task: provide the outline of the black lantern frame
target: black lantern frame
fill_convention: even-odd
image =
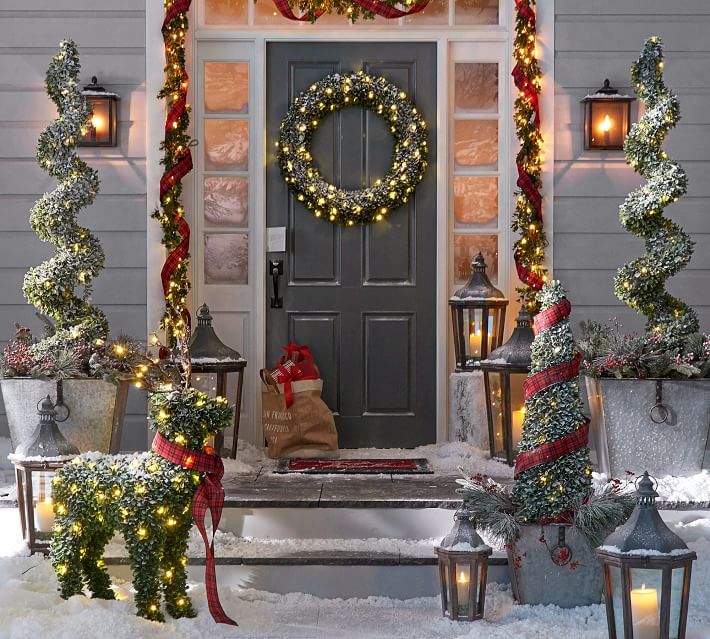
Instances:
[[[118,106],[120,98],[118,94],[108,91],[103,87],[98,85],[97,77],[93,76],[90,84],[85,86],[83,92],[91,108],[92,114],[86,134],[81,137],[78,144],[84,147],[116,147],[118,143]]]
[[[623,144],[631,125],[631,104],[636,99],[632,96],[619,94],[618,90],[611,86],[607,78],[602,86],[596,93],[588,95],[580,101],[584,104],[584,150],[623,150]],[[612,133],[611,126],[615,127]]]
[[[609,639],[641,639],[652,636],[662,639],[685,639],[691,580],[692,563],[696,558],[696,553],[688,549],[685,543],[666,526],[655,507],[656,490],[647,472],[637,481],[637,505],[629,520],[606,539],[603,545],[595,550],[603,565],[604,587]],[[660,586],[660,603],[657,595]]]
[[[505,315],[508,302],[501,291],[492,284],[486,274],[486,265],[483,255],[479,252],[472,261],[472,271],[469,281],[448,300],[451,311],[457,372],[477,370],[481,361],[487,358],[489,353],[501,345],[505,324]]]
[[[438,558],[442,611],[442,615],[456,621],[473,621],[482,619],[484,615],[488,562],[492,549],[483,543],[472,522],[470,513],[462,508],[455,515],[455,523],[451,531],[435,549]]]
[[[508,341],[491,353],[488,360],[481,361],[480,366],[484,376],[484,382],[489,439],[490,454],[492,458],[503,459],[510,467],[514,464],[517,446],[520,440],[525,413],[523,385],[528,376],[531,365],[531,347],[534,336],[529,314],[523,305],[516,320],[516,327]]]
[[[214,389],[217,396],[227,397],[228,379],[230,373],[237,373],[237,380],[234,412],[233,435],[232,446],[228,453],[232,459],[236,459],[240,423],[244,376],[244,371],[248,362],[236,351],[225,345],[216,334],[212,325],[213,318],[206,303],[199,308],[197,315],[198,325],[192,336],[189,346],[191,367],[191,376],[195,382],[194,374],[216,374],[216,384]],[[215,436],[214,449],[222,456],[224,444],[224,433],[222,431]]]

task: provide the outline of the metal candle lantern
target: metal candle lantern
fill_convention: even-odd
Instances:
[[[79,146],[104,147],[117,147],[118,117],[118,108],[119,98],[118,94],[108,91],[103,87],[98,85],[97,77],[93,76],[90,84],[84,87],[83,94],[86,98],[92,111],[90,125],[87,132],[79,141]]]
[[[48,552],[50,537],[54,521],[54,508],[51,495],[51,481],[55,471],[79,453],[78,449],[63,437],[55,421],[56,412],[49,395],[41,403],[39,410],[39,423],[31,438],[18,446],[11,459],[15,467],[18,502],[22,535],[31,552]]]
[[[488,559],[492,552],[491,548],[484,543],[476,531],[469,512],[462,507],[455,515],[455,522],[451,531],[435,549],[438,557],[442,608],[442,614],[453,620],[462,621],[475,621],[483,618],[487,579]]]
[[[225,345],[216,334],[212,325],[212,315],[207,304],[203,304],[199,309],[197,315],[198,325],[192,336],[189,346],[191,367],[193,381],[199,381],[195,374],[216,374],[216,384],[213,389],[217,396],[227,397],[228,373],[237,373],[237,380],[234,413],[234,430],[230,458],[236,458],[240,420],[244,370],[247,363],[237,351]],[[221,454],[224,441],[222,431],[215,438],[215,449]]]
[[[505,322],[505,314],[508,301],[500,290],[493,286],[486,274],[486,265],[483,255],[479,252],[472,261],[472,271],[469,281],[449,299],[452,316],[456,362],[456,372],[476,370],[480,361],[487,358],[490,352],[501,345]]]
[[[656,491],[651,476],[646,472],[637,482],[637,505],[628,521],[609,536],[596,552],[603,564],[608,633],[610,639],[684,639],[688,613],[692,563],[696,556],[677,535],[666,526],[655,507]]]
[[[629,130],[631,117],[631,103],[636,99],[632,96],[619,94],[618,90],[610,86],[608,78],[602,87],[593,94],[588,95],[581,101],[584,105],[584,150],[622,150],[625,138]]]
[[[516,450],[522,434],[522,428],[525,412],[523,385],[529,373],[531,364],[531,347],[534,336],[529,315],[523,305],[516,320],[516,327],[508,341],[490,354],[488,360],[484,360],[479,364],[484,376],[484,381],[491,457],[504,459],[509,465],[513,466]]]

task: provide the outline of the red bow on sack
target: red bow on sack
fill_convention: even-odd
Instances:
[[[208,607],[215,622],[237,626],[238,624],[227,615],[220,603],[217,588],[214,555],[214,534],[218,527],[220,521],[224,499],[224,490],[221,484],[224,470],[221,458],[216,454],[188,449],[172,442],[157,432],[152,445],[153,452],[170,462],[190,470],[205,473],[193,497],[193,518],[205,544],[206,565],[205,577]],[[208,540],[205,524],[205,515],[209,508],[212,524],[212,539]]]
[[[280,365],[285,363],[286,361],[291,360],[297,364],[306,360],[313,361],[313,357],[307,345],[299,345],[292,341],[288,346],[282,346],[282,350],[286,351],[286,355],[282,356],[279,362]]]
[[[314,380],[319,379],[320,375],[313,362],[313,357],[307,345],[298,345],[292,341],[289,345],[281,348],[287,353],[280,358],[277,367],[270,372],[271,378],[278,384],[284,384],[284,395],[287,409],[291,406],[293,402],[292,382],[304,380]]]

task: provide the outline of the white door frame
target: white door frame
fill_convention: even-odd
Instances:
[[[509,12],[500,20],[512,28],[421,28],[323,29],[318,30],[274,28],[234,30],[191,29],[192,41],[252,42],[256,53],[253,68],[256,78],[264,78],[266,43],[284,41],[401,41],[434,42],[437,46],[437,251],[436,330],[437,340],[436,371],[437,441],[447,441],[448,435],[449,318],[448,314],[450,245],[449,184],[449,46],[457,42],[495,42],[510,43],[513,21],[507,6],[513,3],[502,1],[500,10]],[[159,275],[164,259],[160,227],[150,216],[158,199],[158,182],[161,174],[159,145],[162,138],[165,107],[155,98],[163,83],[163,46],[160,28],[163,18],[163,7],[158,3],[148,3],[146,12],[147,118],[146,132],[147,164],[147,275],[147,333],[155,330],[164,307]],[[254,342],[249,370],[254,374],[265,360],[266,344],[266,197],[265,82],[258,82],[255,96],[253,130],[262,132],[261,140],[253,139],[254,165],[263,169],[255,172],[252,182],[257,194],[250,245],[255,250],[250,277],[253,300],[251,333]],[[544,80],[541,104],[545,145],[548,150],[543,159],[543,174],[545,198],[545,227],[549,237],[548,266],[552,265],[552,208],[554,129],[554,2],[539,2],[538,7],[538,29],[545,36],[538,39]],[[508,121],[499,134],[510,138],[510,148],[506,149],[510,167],[509,192],[514,188],[514,159],[517,143],[511,126],[512,100],[515,90],[511,79],[508,103],[501,110],[501,116],[508,115]],[[262,441],[258,422],[260,393],[254,392],[252,425],[244,424],[244,436],[254,442]],[[512,276],[499,284],[508,296],[514,293],[515,283]],[[509,229],[501,228],[501,249],[512,246]],[[192,182],[196,177],[194,172],[187,178]]]

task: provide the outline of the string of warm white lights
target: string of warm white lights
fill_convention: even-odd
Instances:
[[[535,295],[547,279],[547,273],[544,264],[547,241],[543,226],[541,190],[542,186],[541,151],[543,140],[540,129],[539,95],[541,91],[541,73],[536,54],[536,27],[535,0],[516,0],[515,36],[513,54],[516,61],[513,74],[518,93],[514,106],[514,121],[520,146],[516,159],[518,175],[517,185],[520,189],[516,194],[516,206],[511,225],[513,230],[520,234],[514,245],[514,258],[519,279],[524,285],[516,289],[522,301],[533,315],[540,309]]]
[[[190,230],[180,198],[182,193],[182,178],[192,170],[191,139],[188,133],[190,106],[187,102],[188,80],[185,64],[185,42],[188,26],[187,14],[192,0],[168,0],[165,4],[165,16],[162,28],[165,48],[165,83],[157,98],[167,100],[164,140],[160,145],[164,155],[161,161],[165,171],[160,181],[160,208],[151,215],[160,222],[163,233],[162,243],[168,251],[168,256],[162,269],[161,276],[165,301],[165,310],[160,327],[165,330],[169,343],[182,336],[189,325],[190,317],[186,307],[186,298],[191,286],[189,276],[189,246]]]
[[[403,205],[414,192],[416,186],[422,179],[427,166],[427,142],[426,123],[405,93],[382,77],[374,77],[360,71],[348,74],[333,74],[312,85],[294,100],[282,122],[280,137],[276,144],[278,151],[278,161],[284,180],[299,201],[317,217],[328,219],[332,222],[349,226],[383,220],[387,214]],[[348,190],[337,187],[324,179],[314,162],[310,151],[313,136],[324,116],[350,106],[360,106],[380,116],[389,126],[395,141],[391,166],[385,176],[376,180],[373,185],[359,190]]]

